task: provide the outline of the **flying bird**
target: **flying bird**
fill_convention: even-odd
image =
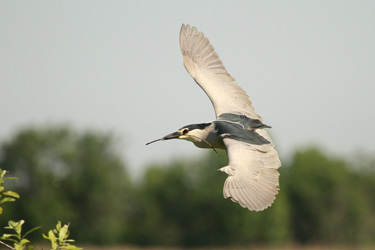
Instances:
[[[187,125],[170,134],[146,144],[146,145],[158,141],[174,139],[181,139],[189,141],[199,148],[225,149],[228,157],[228,165],[219,169],[229,175],[224,184],[223,192],[224,198],[229,198],[243,207],[253,211],[260,211],[270,206],[279,190],[279,174],[277,170],[281,165],[278,153],[274,148],[274,144],[266,130],[270,128],[255,111],[247,94],[236,82],[234,78],[228,73],[218,55],[206,37],[194,27],[182,24],[179,40],[183,58],[183,63],[186,69],[196,82],[204,91],[212,102],[216,115],[216,120],[204,123]]]

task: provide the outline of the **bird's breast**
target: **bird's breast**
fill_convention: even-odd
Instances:
[[[196,144],[194,145],[200,148],[210,148],[225,149],[225,147],[223,141],[218,135],[214,134],[209,134],[205,139],[205,141],[201,140],[196,140],[192,143]],[[208,142],[209,144],[206,143]]]

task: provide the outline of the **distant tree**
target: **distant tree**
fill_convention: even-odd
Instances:
[[[58,220],[72,223],[71,231],[75,234],[78,241],[87,241],[103,243],[111,243],[119,241],[123,236],[126,230],[125,215],[129,205],[127,193],[131,186],[124,164],[115,149],[114,139],[111,135],[97,132],[85,132],[81,133],[74,131],[70,128],[62,126],[53,127],[27,128],[20,131],[7,142],[3,143],[0,150],[0,168],[11,171],[9,175],[17,176],[19,180],[14,188],[20,195],[22,199],[14,205],[13,209],[4,214],[0,219],[3,224],[10,219],[16,220],[22,218],[26,219],[29,226],[41,225],[45,228],[52,228]]]
[[[225,151],[214,152],[210,151],[202,157],[175,160],[165,164],[151,164],[137,182],[132,182],[127,173],[125,165],[116,150],[116,145],[112,135],[93,131],[79,132],[64,126],[25,128],[0,145],[0,168],[11,172],[8,176],[15,176],[20,179],[11,188],[21,196],[20,200],[12,205],[12,209],[7,209],[8,203],[2,204],[4,212],[0,218],[0,225],[6,225],[8,220],[18,221],[24,218],[30,228],[41,225],[45,228],[53,228],[57,220],[72,224],[70,230],[80,244],[84,242],[107,244],[124,242],[141,245],[180,246],[184,247],[265,244],[277,244],[294,241],[302,243],[374,244],[375,226],[375,157],[369,155],[350,161],[330,155],[316,148],[301,149],[295,153],[289,164],[284,164],[280,171],[280,190],[273,205],[262,212],[252,212],[223,197],[222,190],[227,175],[216,170],[228,164]]]
[[[364,176],[357,172],[342,159],[326,155],[316,148],[310,148],[308,149],[296,152],[291,165],[285,173],[287,181],[287,192],[289,196],[293,225],[294,236],[297,241],[302,242],[343,243],[364,243],[363,240],[368,241],[370,235],[367,220],[374,222],[373,207],[374,193],[368,195],[364,189]],[[375,181],[373,177],[370,180]]]
[[[272,207],[263,212],[253,212],[243,208],[229,200],[223,198],[222,188],[227,175],[216,170],[227,164],[226,153],[222,151],[218,154],[211,152],[200,159],[175,161],[165,165],[154,165],[147,169],[144,178],[139,187],[139,208],[133,219],[133,228],[137,237],[133,237],[134,243],[141,244],[196,246],[214,246],[234,244],[243,245],[254,243],[278,243],[287,241],[289,237],[289,216],[285,201],[285,196],[280,196]]]

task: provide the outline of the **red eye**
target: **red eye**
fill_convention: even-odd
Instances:
[[[188,133],[190,131],[188,129],[184,129],[182,132],[184,135]]]

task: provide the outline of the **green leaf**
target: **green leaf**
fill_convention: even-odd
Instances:
[[[8,227],[4,227],[7,229],[11,229],[14,230],[17,234],[19,237],[21,234],[22,229],[22,225],[23,225],[25,221],[23,220],[21,220],[17,222],[10,220],[8,223]]]
[[[17,180],[20,178],[16,177],[6,177],[8,178],[4,178],[4,180]]]
[[[69,226],[65,225],[60,229],[59,234],[59,238],[60,242],[62,242],[69,236],[68,231],[68,227]]]
[[[53,242],[51,241],[56,242],[56,237],[52,230],[50,230],[48,234],[48,238],[51,242]]]
[[[27,239],[22,239],[19,243],[24,246],[28,243],[31,242]]]
[[[5,197],[7,198],[4,198],[0,200],[0,204],[2,204],[8,202],[13,202],[17,199],[13,198]]]
[[[14,249],[17,250],[24,250],[24,248],[21,244],[15,243],[14,245]]]
[[[33,228],[27,231],[23,236],[23,238],[27,236],[29,234],[41,228],[41,226],[39,226],[34,228]]]
[[[19,235],[15,234],[3,234],[1,238],[5,238],[4,239],[11,237],[16,237]]]
[[[20,198],[20,196],[17,192],[11,191],[6,191],[2,193],[5,195],[10,196],[16,198]]]
[[[59,231],[60,231],[61,227],[61,221],[58,221],[57,225],[56,226],[56,230]]]
[[[1,179],[4,177],[7,172],[8,171],[4,170],[0,169],[0,175]]]

